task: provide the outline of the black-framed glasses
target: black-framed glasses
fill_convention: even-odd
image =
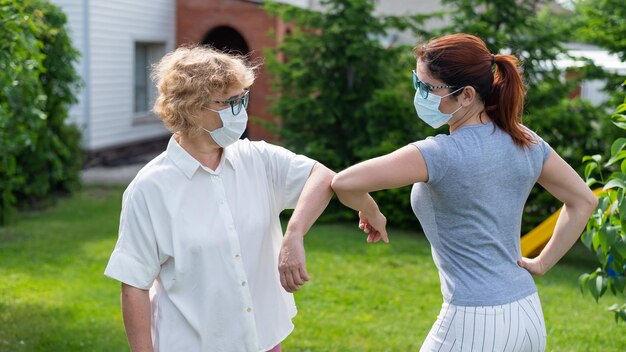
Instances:
[[[237,115],[241,112],[242,108],[247,108],[249,101],[249,97],[250,93],[249,90],[245,90],[245,92],[240,96],[232,99],[221,101],[213,101],[216,103],[223,105],[230,105],[233,115]]]
[[[420,81],[415,70],[412,70],[412,77],[414,89],[419,92],[421,97],[425,99],[428,97],[430,91],[433,89],[454,88],[454,86],[448,86],[444,85],[440,86],[432,86],[427,84],[427,83]]]

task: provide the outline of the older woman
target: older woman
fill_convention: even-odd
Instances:
[[[104,274],[122,282],[122,311],[130,346],[133,351],[279,351],[281,342],[293,329],[291,318],[297,313],[292,294],[285,291],[296,291],[308,278],[304,264],[303,237],[327,205],[332,195],[330,184],[334,173],[318,162],[271,144],[239,139],[247,126],[246,108],[255,71],[242,58],[222,53],[206,47],[185,47],[168,54],[155,66],[154,77],[159,91],[154,110],[173,133],[166,150],[143,168],[124,192],[118,241]],[[279,215],[284,209],[295,208],[283,238]]]

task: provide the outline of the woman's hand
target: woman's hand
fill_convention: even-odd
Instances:
[[[540,261],[538,257],[534,258],[529,258],[523,257],[517,261],[518,265],[526,270],[533,275],[537,276],[541,276],[545,274],[549,269]]]
[[[386,230],[386,219],[384,215],[380,212],[371,217],[366,215],[360,211],[359,214],[359,228],[364,231],[368,235],[367,242],[377,242],[382,239],[384,243],[389,243],[388,236]]]
[[[280,249],[278,270],[279,270],[281,284],[287,292],[296,292],[306,282],[310,280],[310,278],[306,270],[306,265],[305,252],[303,242],[303,236],[299,235],[294,235],[287,233],[284,238]]]

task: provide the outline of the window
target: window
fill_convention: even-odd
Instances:
[[[165,43],[149,43],[135,42],[134,72],[134,107],[135,117],[139,119],[143,118],[150,117],[150,111],[154,103],[156,96],[156,88],[150,77],[150,71],[151,65],[157,62],[165,53]]]

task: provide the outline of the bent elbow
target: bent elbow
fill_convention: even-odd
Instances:
[[[580,197],[577,201],[575,206],[583,213],[584,213],[586,217],[590,217],[596,208],[598,204],[598,200],[594,193],[589,190],[585,195]]]
[[[331,192],[333,191],[332,187],[332,183],[334,178],[336,175],[336,173],[330,169],[326,168],[326,171],[324,177],[324,184]]]
[[[577,194],[571,198],[569,202],[564,203],[564,205],[573,210],[577,212],[580,216],[585,218],[589,218],[596,208],[598,204],[598,200],[594,193],[590,190],[588,190]]]
[[[325,187],[330,188],[332,180],[336,173],[321,163],[317,163],[314,167],[311,173],[310,178],[315,179],[317,183],[321,184]]]
[[[338,172],[340,173],[335,174],[331,182],[331,187],[336,193],[338,192],[345,191],[347,186],[346,178],[344,173],[342,172]]]
[[[590,216],[597,207],[598,205],[598,199],[591,191],[591,195],[587,197],[586,201]]]

